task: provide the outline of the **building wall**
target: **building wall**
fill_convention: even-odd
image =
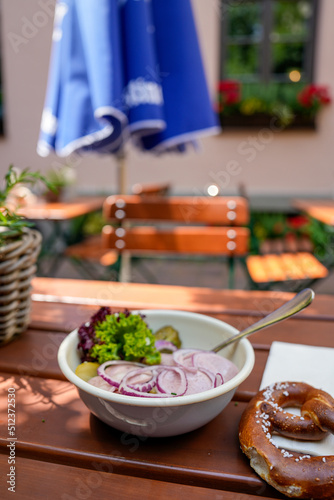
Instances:
[[[320,113],[317,131],[288,131],[282,132],[269,130],[234,132],[223,131],[219,136],[203,139],[200,151],[182,155],[169,154],[160,158],[129,149],[126,160],[127,185],[130,186],[137,182],[170,182],[175,193],[205,194],[209,184],[218,183],[222,193],[232,193],[237,191],[240,184],[245,185],[250,196],[269,197],[272,201],[275,197],[306,196],[334,196],[334,171],[333,167],[334,145],[334,103]],[[11,163],[18,167],[29,167],[43,171],[64,161],[55,157],[41,158],[35,153],[45,92],[52,32],[54,0],[2,0],[2,47],[6,134],[0,141],[0,173],[4,172]],[[218,0],[192,0],[210,89],[213,96],[218,75],[219,63],[219,26],[221,13]],[[117,183],[116,160],[112,157],[91,156],[84,158],[72,158],[77,174],[77,190],[83,192],[115,192]],[[333,39],[332,20],[334,16],[334,0],[321,0],[317,46],[315,79],[318,83],[330,85],[334,97],[334,60],[332,56]]]

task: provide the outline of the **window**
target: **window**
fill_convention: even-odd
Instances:
[[[221,80],[237,80],[243,83],[264,83],[311,82],[313,75],[313,61],[316,17],[318,4],[318,0],[222,0],[222,15]]]
[[[321,108],[331,102],[329,90],[325,85],[313,85],[313,65],[317,12],[321,0],[221,0],[221,73],[218,91],[217,106],[223,126],[237,128],[269,126],[273,118],[284,128],[315,128],[317,116]]]

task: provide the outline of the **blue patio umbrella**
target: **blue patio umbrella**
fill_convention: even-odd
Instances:
[[[37,151],[42,156],[47,156],[52,150],[60,157],[91,152],[121,155],[126,143],[131,140],[139,149],[160,153],[173,150],[182,151],[190,144],[196,144],[197,137],[219,133],[220,129],[210,98],[205,77],[190,0],[58,0],[56,5],[52,49],[47,90]]]

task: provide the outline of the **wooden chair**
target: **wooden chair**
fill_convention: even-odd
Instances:
[[[249,220],[249,210],[247,201],[241,197],[218,197],[214,198],[206,197],[144,197],[132,195],[124,196],[109,196],[104,202],[104,215],[107,220],[112,221],[114,225],[106,225],[102,232],[103,248],[115,250],[122,256],[136,255],[142,257],[165,255],[201,255],[221,257],[226,257],[229,265],[229,287],[234,287],[234,268],[235,258],[247,255],[249,240],[249,230],[246,226]],[[122,276],[122,281],[127,279]]]
[[[100,233],[99,235],[89,236],[77,243],[71,245],[66,248],[65,253],[77,270],[82,276],[94,279],[113,279],[115,275],[119,271],[118,266],[119,264],[118,253],[112,250],[107,251],[102,245],[102,237]],[[163,196],[168,196],[170,189],[170,183],[143,184],[137,183],[132,188],[132,193],[142,197]],[[110,274],[105,271],[110,269]]]

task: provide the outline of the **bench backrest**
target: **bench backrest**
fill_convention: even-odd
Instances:
[[[249,240],[249,230],[245,227],[249,220],[249,207],[246,199],[241,197],[160,197],[144,198],[134,195],[117,195],[108,197],[104,203],[104,215],[107,220],[113,221],[114,225],[108,225],[103,228],[103,244],[105,248],[114,248],[119,251],[160,252],[211,254],[220,255],[243,255],[247,253]]]
[[[145,196],[165,196],[169,194],[170,190],[170,184],[168,183],[150,184],[143,184],[137,183],[139,184],[135,184],[132,188],[132,194],[136,195]]]

